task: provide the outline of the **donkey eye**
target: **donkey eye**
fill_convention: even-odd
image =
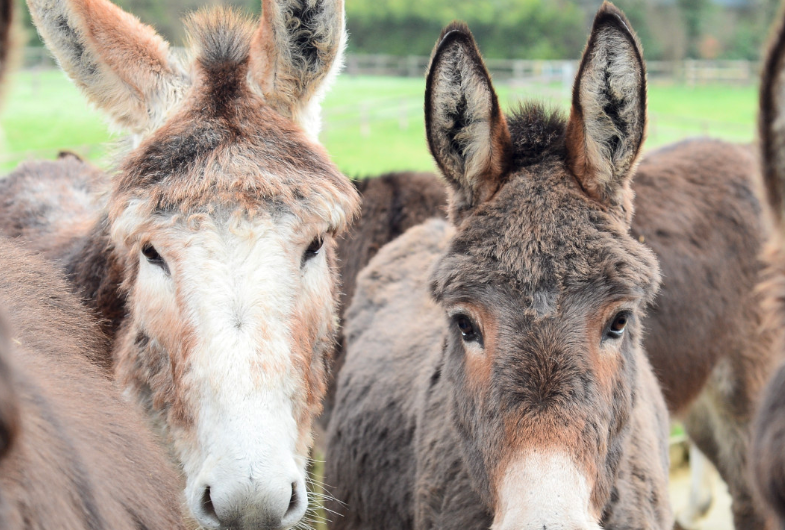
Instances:
[[[459,314],[454,317],[454,322],[461,334],[464,342],[474,342],[480,339],[479,333],[476,329],[476,327],[469,317]]]
[[[607,338],[614,339],[620,339],[623,335],[630,318],[629,312],[625,311],[618,313],[610,323],[605,334]]]
[[[306,250],[303,257],[303,262],[305,262],[319,254],[322,248],[324,240],[323,236],[319,236],[314,238]]]
[[[147,243],[142,248],[142,253],[145,257],[149,263],[156,265],[163,268],[168,271],[168,268],[165,261],[151,244]]]

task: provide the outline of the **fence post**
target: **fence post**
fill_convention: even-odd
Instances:
[[[419,77],[420,73],[418,67],[418,58],[415,56],[408,56],[407,59],[407,73],[408,77]]]
[[[657,135],[657,116],[652,114],[649,118],[649,122],[648,131],[647,137],[651,140],[656,139]]]
[[[574,81],[575,73],[573,63],[570,61],[566,61],[562,63],[562,97],[565,99],[569,99]]]
[[[350,55],[348,59],[347,69],[347,73],[351,76],[356,76],[358,72],[358,59],[355,55]]]
[[[514,60],[513,63],[512,74],[513,80],[523,80],[525,75],[524,73],[525,67],[525,63],[521,60]]]

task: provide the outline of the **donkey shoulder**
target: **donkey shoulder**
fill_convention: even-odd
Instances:
[[[414,440],[418,410],[418,390],[429,376],[427,366],[440,353],[441,329],[432,325],[434,319],[442,318],[440,309],[429,299],[428,274],[431,265],[445,249],[451,229],[445,221],[434,219],[413,228],[381,249],[358,278],[357,289],[348,314],[348,353],[337,384],[336,410],[329,427],[330,458],[326,470],[326,481],[332,484],[350,484],[359,477],[396,476],[396,481],[364,480],[362,493],[352,488],[335,488],[333,495],[350,506],[373,507],[372,513],[349,513],[335,521],[334,528],[360,528],[363,521],[374,520],[378,528],[409,528],[413,526],[412,497],[415,473]],[[362,495],[362,502],[352,497],[356,494]],[[376,516],[380,513],[386,514],[382,520]]]
[[[61,259],[70,249],[73,239],[86,233],[97,217],[101,204],[102,191],[108,183],[107,175],[95,166],[68,152],[62,152],[58,160],[25,162],[0,181],[0,232],[5,236],[24,240],[33,248],[44,252],[49,258]]]
[[[10,327],[0,326],[0,353],[11,368],[6,371],[19,412],[18,437],[0,462],[1,527],[23,527],[25,521],[38,528],[59,528],[68,520],[71,528],[164,529],[181,528],[177,479],[156,442],[149,436],[140,416],[123,400],[106,373],[100,369],[100,358],[96,351],[106,348],[98,326],[53,267],[12,242],[0,240],[0,301]]]

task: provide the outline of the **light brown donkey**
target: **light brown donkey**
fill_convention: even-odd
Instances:
[[[785,359],[785,202],[785,77],[785,11],[776,27],[764,66],[760,94],[759,130],[766,197],[770,206],[774,228],[764,254],[767,267],[759,288],[766,317],[759,341],[769,346],[780,360]],[[785,364],[779,368],[767,386],[758,412],[750,454],[750,471],[761,497],[777,516],[780,528],[785,530]]]
[[[629,233],[632,194],[629,185],[644,137],[646,98],[645,70],[639,45],[622,13],[605,3],[597,15],[576,83],[573,113],[570,120],[532,104],[505,119],[469,28],[456,22],[444,31],[432,58],[426,89],[426,126],[430,148],[450,187],[450,223],[435,219],[412,229],[382,249],[360,275],[347,317],[347,357],[339,377],[336,403],[329,429],[325,481],[336,489],[334,528],[591,529],[669,529],[673,523],[667,497],[667,410],[659,387],[641,345],[643,312],[657,292],[660,277],[655,255]]]
[[[58,270],[5,239],[0,237],[0,420],[0,528],[7,530],[151,529],[172,530],[182,528],[178,480],[161,449],[146,430],[139,412],[122,399],[100,365],[107,343],[92,315],[73,294]],[[0,78],[6,70],[13,1],[0,0]]]
[[[37,28],[63,68],[88,97],[118,126],[133,134],[133,148],[122,160],[97,215],[84,205],[84,221],[65,223],[74,211],[53,199],[34,165],[3,182],[0,202],[29,210],[4,217],[11,222],[25,220],[24,234],[31,246],[61,261],[78,291],[106,323],[117,381],[147,412],[150,420],[166,437],[185,477],[185,498],[193,516],[206,528],[289,528],[301,522],[308,505],[305,478],[313,418],[318,415],[326,386],[326,354],[332,346],[336,324],[337,277],[333,264],[333,236],[343,230],[358,209],[358,194],[317,143],[320,98],[339,66],[345,40],[343,4],[340,0],[265,0],[259,26],[225,8],[202,12],[189,18],[192,61],[180,62],[153,30],[105,0],[30,0],[29,5]]]
[[[7,530],[38,529],[147,529],[174,530],[182,527],[179,482],[162,449],[148,432],[138,411],[123,399],[96,361],[107,344],[96,322],[52,265],[28,253],[16,244],[0,239],[0,393],[0,527]]]

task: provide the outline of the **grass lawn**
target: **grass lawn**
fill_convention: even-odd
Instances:
[[[338,166],[350,176],[372,175],[388,171],[410,169],[426,170],[434,168],[425,144],[422,113],[424,80],[411,78],[357,77],[341,76],[324,103],[325,125],[322,140]],[[78,92],[60,72],[54,71],[21,72],[11,77],[6,101],[0,121],[4,136],[0,145],[0,170],[8,171],[27,158],[53,158],[59,149],[73,149],[105,167],[109,165],[107,144],[112,138],[100,113],[90,108]],[[653,85],[649,92],[650,125],[647,149],[688,137],[707,134],[734,141],[748,142],[754,139],[757,98],[757,88],[717,85],[690,88],[678,85]],[[542,86],[513,86],[500,84],[498,88],[500,100],[507,109],[525,98],[535,97],[567,110],[570,93],[560,85]]]

